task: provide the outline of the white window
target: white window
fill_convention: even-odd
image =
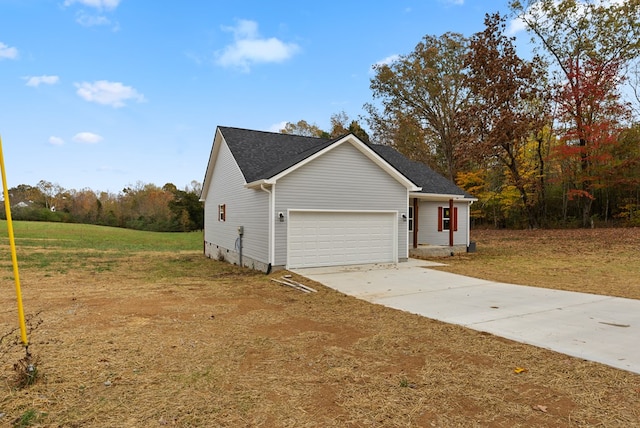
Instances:
[[[445,231],[450,230],[451,217],[450,214],[450,209],[449,207],[445,207],[444,209],[443,207],[442,222],[442,230]]]
[[[221,221],[226,221],[226,204],[220,204],[222,205],[218,205],[219,216],[218,220]]]
[[[450,207],[438,207],[438,231],[448,231],[453,227],[453,231],[457,231],[457,207],[453,207],[453,213]]]

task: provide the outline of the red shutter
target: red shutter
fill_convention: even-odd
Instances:
[[[456,231],[458,230],[458,209],[459,208],[455,207],[453,209],[453,217],[452,221],[453,225],[453,230]]]
[[[438,231],[442,231],[443,229],[442,225],[443,221],[443,207],[438,207]]]

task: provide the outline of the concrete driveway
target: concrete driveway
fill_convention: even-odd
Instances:
[[[576,357],[640,374],[640,300],[595,295],[492,282],[431,269],[436,263],[411,259],[405,263],[382,265],[369,265],[323,268],[295,269],[296,273],[344,293],[371,302],[489,333],[516,341],[545,348]]]

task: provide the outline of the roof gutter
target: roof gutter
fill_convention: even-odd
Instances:
[[[266,185],[271,185],[275,184],[275,180],[261,179],[248,183],[247,182],[244,186],[247,188],[259,188],[268,192],[270,191],[264,189],[263,186]]]
[[[429,193],[421,193],[423,192],[415,193],[411,192],[410,196],[415,198],[434,201],[447,201],[451,200],[469,202],[474,202],[478,200],[477,198],[470,198],[463,195],[457,194],[451,194]]]

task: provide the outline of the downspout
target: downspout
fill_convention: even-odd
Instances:
[[[472,205],[474,201],[470,201],[468,205],[467,214],[467,239],[467,248],[469,248],[470,244],[470,230],[471,226],[470,219],[471,205]]]
[[[275,249],[274,240],[275,236],[274,225],[275,220],[274,217],[273,196],[273,192],[265,187],[263,183],[260,186],[261,189],[269,194],[269,232],[268,230],[269,238],[269,253],[268,257],[269,261],[269,265],[267,271],[268,274],[271,270],[271,269],[274,264],[274,255]]]

